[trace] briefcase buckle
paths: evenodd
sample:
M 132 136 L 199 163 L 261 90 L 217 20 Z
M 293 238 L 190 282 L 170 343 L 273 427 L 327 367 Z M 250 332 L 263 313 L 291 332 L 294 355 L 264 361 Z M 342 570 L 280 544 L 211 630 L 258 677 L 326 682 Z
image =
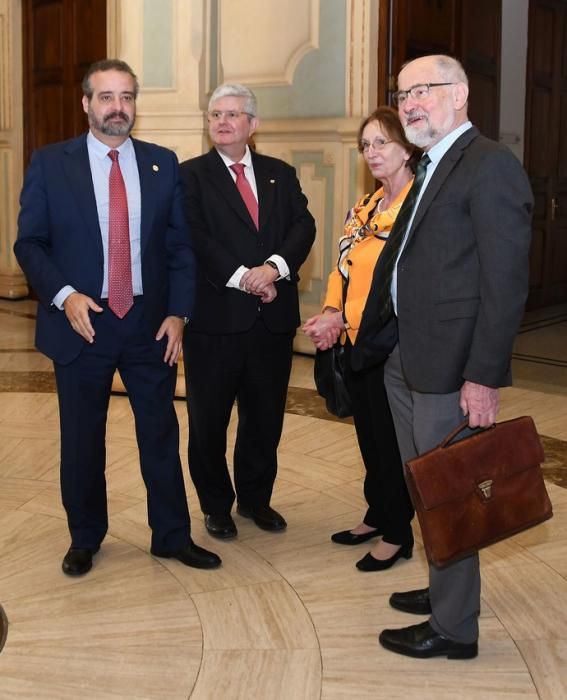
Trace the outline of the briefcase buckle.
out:
M 478 486 L 479 490 L 481 491 L 483 495 L 485 500 L 489 500 L 492 495 L 492 486 L 493 480 L 489 479 L 479 483 Z

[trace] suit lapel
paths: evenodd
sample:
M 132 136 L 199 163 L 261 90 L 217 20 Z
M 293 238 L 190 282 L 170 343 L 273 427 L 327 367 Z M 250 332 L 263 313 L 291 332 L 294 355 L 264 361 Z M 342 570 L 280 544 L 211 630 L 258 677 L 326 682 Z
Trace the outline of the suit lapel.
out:
M 252 159 L 258 195 L 259 209 L 259 228 L 261 232 L 264 226 L 270 218 L 274 197 L 276 181 L 268 160 L 254 153 L 252 153 Z
M 101 259 L 103 259 L 103 252 L 102 241 L 95 195 L 86 141 L 86 134 L 68 143 L 64 149 L 65 157 L 63 161 L 63 168 L 68 181 L 70 191 L 77 204 L 78 209 L 84 221 L 85 228 L 93 238 L 100 254 Z
M 153 158 L 148 145 L 135 139 L 132 139 L 135 151 L 140 185 L 141 209 L 140 235 L 141 255 L 143 256 L 152 228 L 155 215 L 158 189 L 156 186 L 155 178 L 159 175 L 159 168 Z
M 250 229 L 254 234 L 258 234 L 254 223 L 230 173 L 214 147 L 206 156 L 206 166 L 207 174 L 212 185 L 222 193 L 223 197 L 229 205 L 239 217 Z M 259 210 L 259 215 L 262 216 L 260 205 Z
M 442 158 L 437 166 L 433 175 L 421 199 L 410 229 L 406 243 L 401 258 L 404 255 L 413 236 L 429 207 L 434 200 L 440 189 L 461 158 L 464 150 L 479 133 L 474 126 L 459 137 Z

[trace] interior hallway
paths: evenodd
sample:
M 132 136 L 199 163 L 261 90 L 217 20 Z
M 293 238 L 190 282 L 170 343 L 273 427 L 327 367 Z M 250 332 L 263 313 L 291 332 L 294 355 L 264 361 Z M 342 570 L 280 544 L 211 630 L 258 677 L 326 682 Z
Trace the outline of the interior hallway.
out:
M 529 314 L 516 343 L 515 387 L 504 390 L 501 419 L 533 414 L 546 449 L 546 478 L 555 513 L 551 521 L 482 552 L 483 591 L 479 658 L 471 661 L 415 660 L 391 654 L 378 646 L 377 631 L 420 621 L 388 607 L 390 592 L 425 586 L 426 564 L 417 526 L 415 556 L 385 572 L 361 573 L 353 566 L 368 547 L 341 547 L 330 542 L 330 533 L 357 524 L 363 509 L 362 468 L 351 423 L 331 419 L 313 390 L 310 357 L 295 358 L 273 505 L 288 519 L 288 531 L 278 534 L 263 532 L 236 514 L 239 538 L 228 543 L 211 539 L 206 532 L 186 467 L 187 422 L 184 401 L 178 401 L 182 451 L 196 542 L 221 554 L 224 566 L 218 571 L 201 571 L 149 556 L 149 533 L 146 523 L 145 491 L 139 473 L 132 418 L 126 397 L 117 395 L 111 401 L 108 437 L 109 534 L 90 574 L 75 580 L 62 574 L 60 564 L 69 542 L 58 486 L 58 415 L 51 364 L 33 348 L 35 302 L 0 302 L 0 601 L 6 617 L 0 617 L 0 657 L 0 699 L 77 700 L 208 699 L 421 698 L 538 698 L 556 700 L 567 697 L 567 306 Z

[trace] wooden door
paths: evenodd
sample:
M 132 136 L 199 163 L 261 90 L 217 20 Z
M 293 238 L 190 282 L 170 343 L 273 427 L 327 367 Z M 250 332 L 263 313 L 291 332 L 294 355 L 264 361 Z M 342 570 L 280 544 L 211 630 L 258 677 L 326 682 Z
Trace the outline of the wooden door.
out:
M 534 193 L 535 201 L 530 273 L 530 293 L 528 309 L 567 301 L 567 0 L 530 0 L 529 16 L 526 115 L 525 163 Z
M 81 104 L 81 80 L 91 62 L 106 57 L 106 0 L 23 0 L 24 89 L 24 156 L 26 165 L 33 150 L 48 143 L 64 140 L 85 131 L 86 119 Z
M 381 3 L 379 44 L 380 48 L 378 94 L 380 103 L 390 103 L 391 92 L 396 89 L 396 77 L 403 63 L 413 58 L 434 53 L 450 54 L 462 62 L 469 78 L 471 92 L 469 104 L 469 112 L 471 119 L 485 135 L 497 140 L 499 127 L 501 24 L 501 0 L 390 0 Z

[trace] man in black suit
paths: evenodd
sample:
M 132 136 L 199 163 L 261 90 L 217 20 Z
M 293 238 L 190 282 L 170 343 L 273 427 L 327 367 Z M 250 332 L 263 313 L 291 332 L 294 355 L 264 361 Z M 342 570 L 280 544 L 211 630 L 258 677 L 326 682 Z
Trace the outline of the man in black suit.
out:
M 513 341 L 521 320 L 528 287 L 528 260 L 533 200 L 527 177 L 516 157 L 506 148 L 483 137 L 467 118 L 468 78 L 458 61 L 446 56 L 426 56 L 407 63 L 399 73 L 396 101 L 407 138 L 426 151 L 420 167 L 424 175 L 421 187 L 410 192 L 388 242 L 378 262 L 353 357 L 355 369 L 382 358 L 397 317 L 398 338 L 385 367 L 386 384 L 403 462 L 434 447 L 468 415 L 469 430 L 490 425 L 495 421 L 499 403 L 499 387 L 510 384 L 510 361 Z M 429 621 L 398 630 L 384 630 L 380 635 L 380 644 L 392 651 L 414 657 L 472 658 L 478 654 L 478 618 L 480 607 L 480 575 L 478 554 L 441 569 L 429 565 L 429 588 L 391 595 L 390 605 L 406 612 L 431 615 Z
M 177 160 L 172 151 L 128 137 L 135 122 L 138 81 L 131 68 L 122 61 L 111 59 L 92 64 L 83 81 L 82 107 L 88 116 L 90 132 L 69 141 L 51 145 L 34 153 L 24 181 L 15 254 L 39 300 L 36 334 L 36 347 L 53 360 L 57 384 L 61 430 L 61 487 L 72 543 L 63 561 L 63 571 L 70 576 L 87 573 L 108 529 L 105 465 L 106 420 L 114 371 L 119 370 L 134 413 L 141 468 L 147 491 L 148 516 L 152 534 L 151 552 L 156 556 L 175 558 L 188 566 L 213 569 L 221 564 L 218 556 L 195 545 L 190 538 L 190 524 L 179 453 L 179 431 L 173 400 L 176 378 L 176 362 L 180 353 L 185 319 L 191 315 L 194 298 L 195 264 L 186 220 Z
M 189 413 L 189 469 L 200 500 L 208 532 L 215 537 L 227 539 L 238 535 L 231 511 L 236 491 L 238 514 L 253 519 L 258 527 L 275 532 L 287 527 L 284 518 L 269 506 L 277 470 L 277 449 L 281 434 L 295 331 L 300 322 L 297 285 L 299 268 L 306 258 L 314 240 L 315 225 L 293 168 L 280 160 L 256 154 L 246 145 L 259 124 L 255 95 L 243 85 L 222 85 L 212 93 L 208 110 L 209 134 L 214 147 L 206 154 L 182 163 L 181 174 L 187 197 L 187 209 L 198 264 L 195 312 L 185 334 L 183 350 Z M 226 434 L 235 398 L 239 414 L 234 459 L 234 489 L 229 474 L 226 457 Z

